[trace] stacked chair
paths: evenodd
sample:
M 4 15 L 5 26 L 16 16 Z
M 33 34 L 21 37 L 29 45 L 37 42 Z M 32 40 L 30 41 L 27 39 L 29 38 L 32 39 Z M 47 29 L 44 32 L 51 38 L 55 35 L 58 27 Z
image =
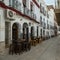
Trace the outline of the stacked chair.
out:
M 29 39 L 29 35 L 28 31 L 29 31 L 27 27 L 27 31 L 26 38 L 21 40 L 21 39 L 16 40 L 18 39 L 13 39 L 12 42 L 12 44 L 10 44 L 9 49 L 9 54 L 14 54 L 12 53 L 18 54 L 16 53 L 20 54 L 21 52 L 28 51 L 31 49 L 31 45 Z

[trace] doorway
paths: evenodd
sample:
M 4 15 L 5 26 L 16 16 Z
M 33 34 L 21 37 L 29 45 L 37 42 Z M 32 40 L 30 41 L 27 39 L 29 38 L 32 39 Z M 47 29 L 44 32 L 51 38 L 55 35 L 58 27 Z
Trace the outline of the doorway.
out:
M 28 25 L 29 24 L 25 23 L 23 25 L 23 40 L 24 38 L 27 42 L 29 39 L 29 30 Z
M 34 27 L 32 25 L 31 30 L 31 38 L 33 41 L 34 37 Z
M 16 23 L 14 23 L 12 27 L 12 40 L 17 40 L 18 38 L 18 24 Z

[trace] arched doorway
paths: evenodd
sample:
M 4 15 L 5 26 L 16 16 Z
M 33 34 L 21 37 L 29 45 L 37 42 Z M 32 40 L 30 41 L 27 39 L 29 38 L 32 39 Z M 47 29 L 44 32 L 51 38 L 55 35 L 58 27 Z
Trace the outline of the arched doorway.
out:
M 33 41 L 34 37 L 34 26 L 32 26 L 31 29 L 31 38 Z
M 18 24 L 16 23 L 14 23 L 12 27 L 12 41 L 13 39 L 16 40 L 18 39 Z
M 29 30 L 28 25 L 29 24 L 25 23 L 23 25 L 23 40 L 24 38 L 27 42 L 29 39 Z

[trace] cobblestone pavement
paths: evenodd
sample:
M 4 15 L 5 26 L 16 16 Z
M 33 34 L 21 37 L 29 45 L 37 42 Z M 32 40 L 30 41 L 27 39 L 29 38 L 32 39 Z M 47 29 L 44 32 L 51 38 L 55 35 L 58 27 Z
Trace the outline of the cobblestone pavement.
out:
M 55 37 L 48 40 L 46 40 L 34 47 L 32 47 L 30 51 L 26 52 L 23 52 L 25 53 L 18 55 L 20 54 L 17 55 L 13 54 L 15 55 L 3 54 L 5 55 L 0 55 L 0 60 L 60 60 L 60 36 L 56 37 Z

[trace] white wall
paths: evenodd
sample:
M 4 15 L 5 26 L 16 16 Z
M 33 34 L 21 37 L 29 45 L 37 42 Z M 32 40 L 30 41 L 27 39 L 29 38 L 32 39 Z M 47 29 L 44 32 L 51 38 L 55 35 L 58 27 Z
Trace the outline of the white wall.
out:
M 5 39 L 5 22 L 4 15 L 4 11 L 1 7 L 0 9 L 0 41 L 4 41 Z

